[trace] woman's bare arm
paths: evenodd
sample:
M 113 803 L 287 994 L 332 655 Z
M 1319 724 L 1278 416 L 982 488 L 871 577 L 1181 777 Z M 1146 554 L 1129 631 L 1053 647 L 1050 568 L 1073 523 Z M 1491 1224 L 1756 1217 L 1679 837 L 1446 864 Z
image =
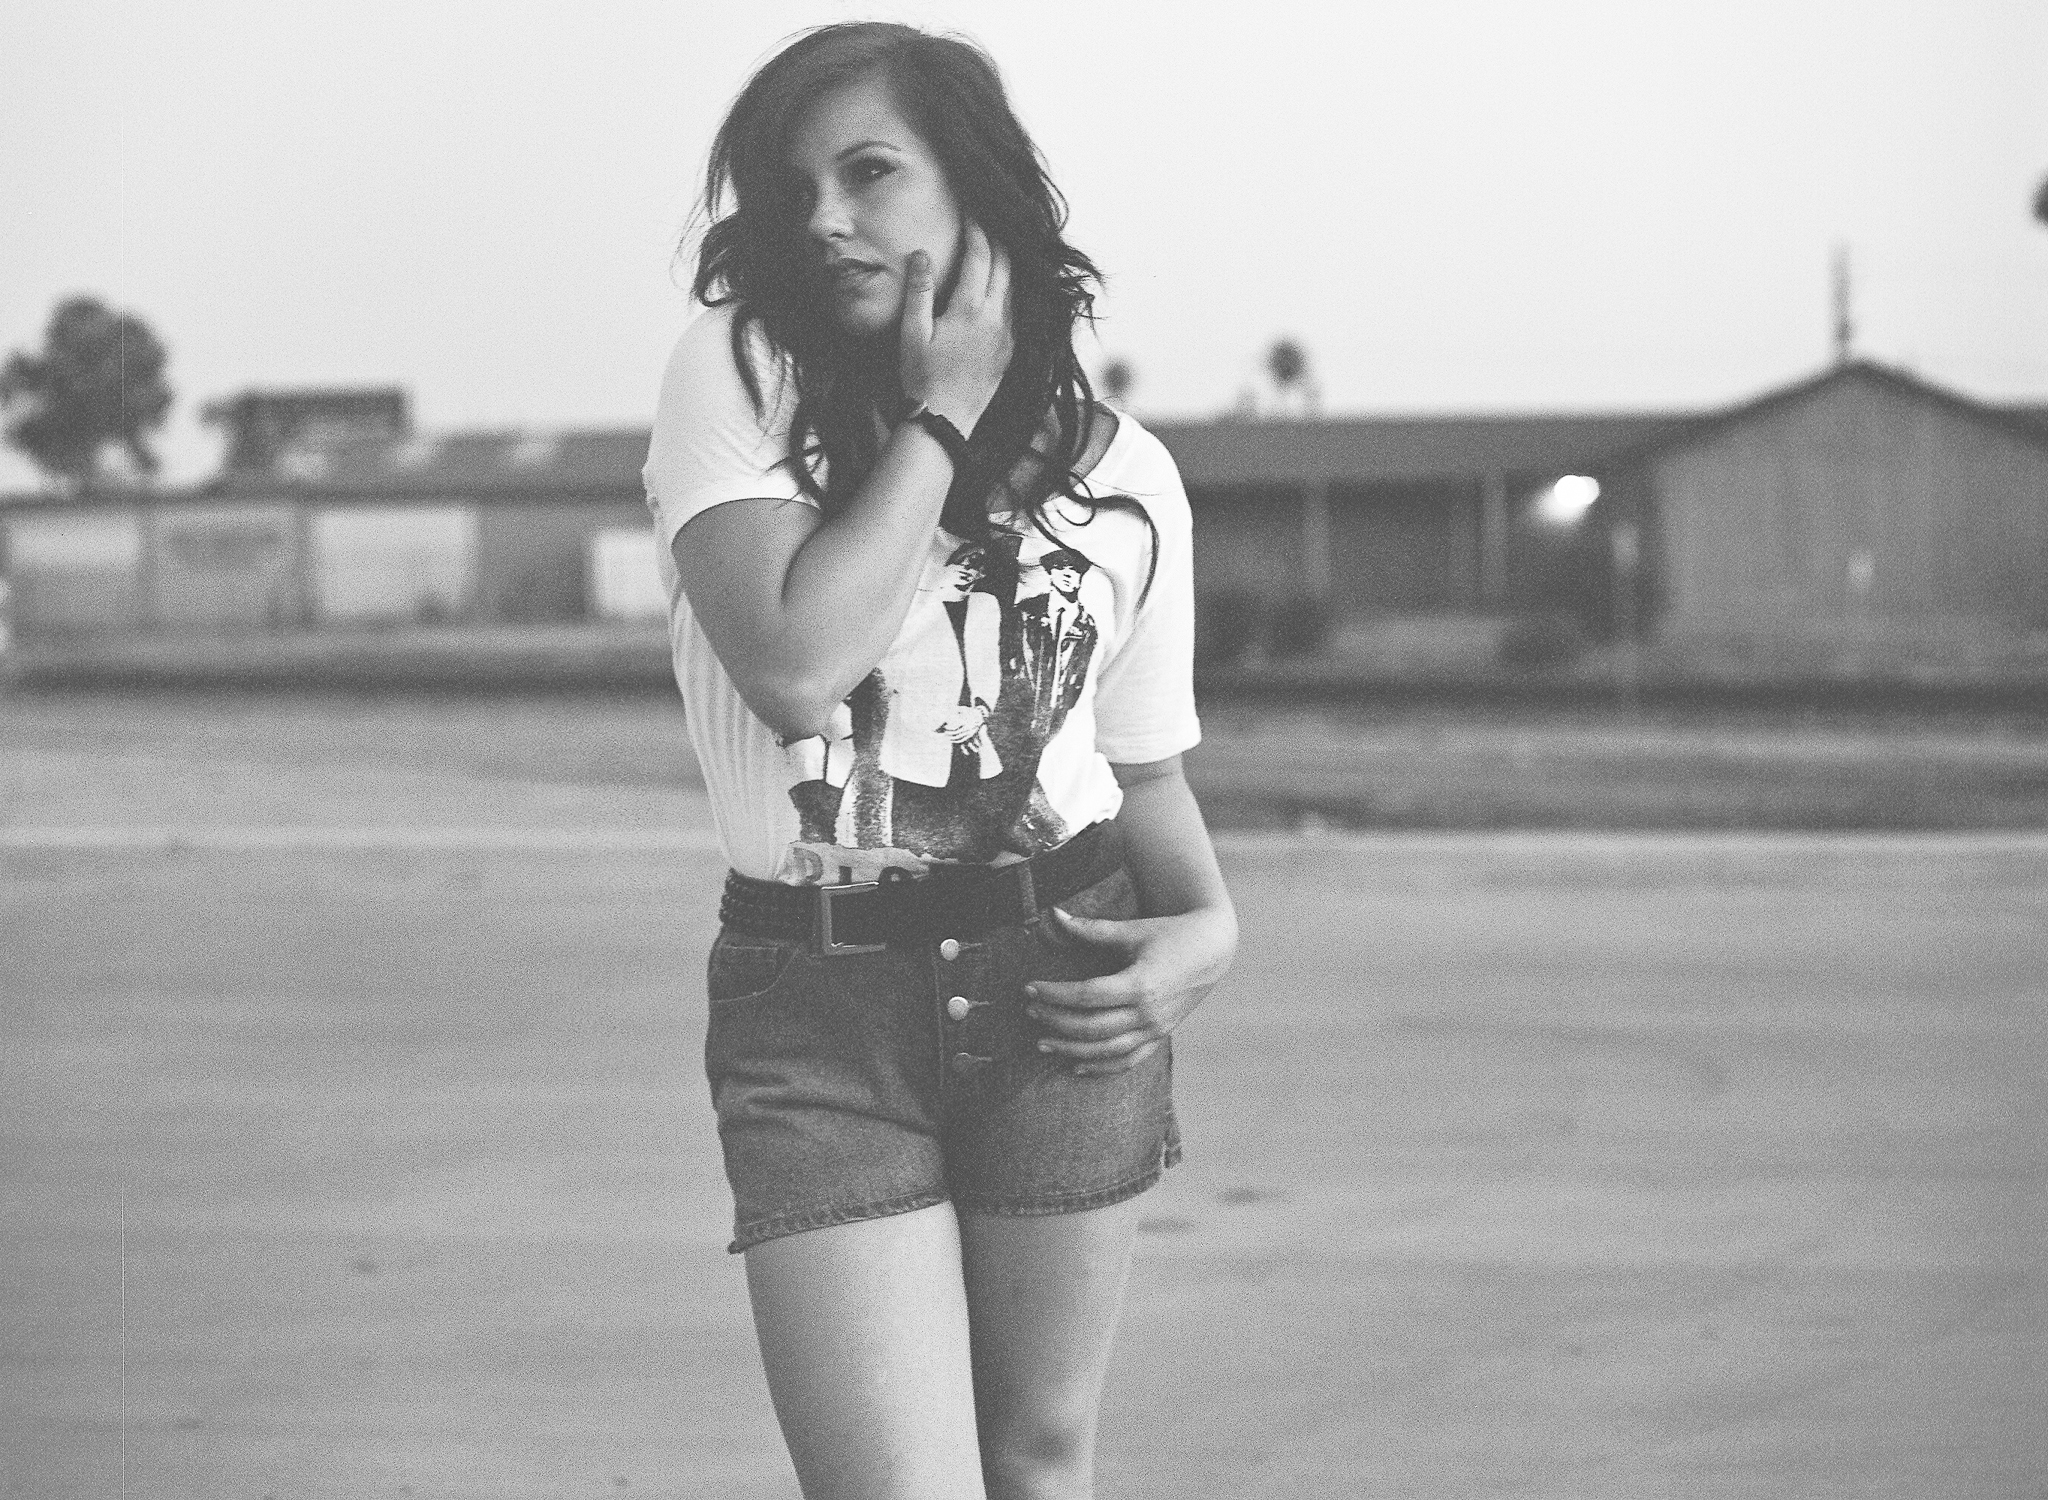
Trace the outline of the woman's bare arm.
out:
M 687 522 L 673 546 L 681 583 L 706 637 L 749 708 L 779 734 L 796 739 L 822 732 L 834 709 L 889 648 L 907 612 L 952 475 L 952 465 L 938 442 L 915 426 L 893 434 L 866 484 L 843 513 L 827 521 L 810 505 L 791 500 L 749 499 L 718 505 Z
M 1126 796 L 1117 820 L 1145 915 L 1131 920 L 1074 917 L 1057 910 L 1054 919 L 1069 939 L 1107 949 L 1126 960 L 1120 971 L 1098 978 L 1069 982 L 1041 981 L 1029 986 L 1030 1013 L 1045 1029 L 1040 1048 L 1063 1059 L 1076 1074 L 1123 1072 L 1158 1048 L 1225 974 L 1234 956 L 1238 933 L 1236 915 L 1203 820 L 1177 755 L 1161 762 L 1113 767 Z
M 847 506 L 829 519 L 801 502 L 761 499 L 720 504 L 687 522 L 675 538 L 674 553 L 682 587 L 707 638 L 749 708 L 775 731 L 792 739 L 822 733 L 834 709 L 887 651 L 907 613 L 954 471 L 943 446 L 922 428 L 910 423 L 890 435 L 873 470 Z M 900 373 L 905 394 L 970 432 L 996 391 L 1011 355 L 1007 261 L 972 223 L 966 230 L 961 277 L 944 313 L 934 319 L 932 266 L 921 254 L 908 279 L 901 337 Z

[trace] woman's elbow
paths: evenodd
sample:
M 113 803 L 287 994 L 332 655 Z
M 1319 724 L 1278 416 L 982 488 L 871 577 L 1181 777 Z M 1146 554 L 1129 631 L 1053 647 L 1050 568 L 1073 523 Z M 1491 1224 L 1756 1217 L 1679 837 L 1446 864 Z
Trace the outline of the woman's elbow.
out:
M 831 735 L 842 706 L 843 695 L 835 696 L 830 687 L 807 678 L 781 677 L 740 684 L 741 695 L 751 711 L 785 743 Z

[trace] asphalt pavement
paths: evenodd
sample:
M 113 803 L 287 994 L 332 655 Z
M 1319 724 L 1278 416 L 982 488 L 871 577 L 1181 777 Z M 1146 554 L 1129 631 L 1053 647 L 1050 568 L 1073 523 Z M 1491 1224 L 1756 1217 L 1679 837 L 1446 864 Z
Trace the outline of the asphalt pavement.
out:
M 2038 835 L 1228 835 L 1222 850 L 1247 933 L 1237 971 L 1181 1033 L 1176 1078 L 1189 1159 L 1150 1197 L 1103 1430 L 1103 1500 L 1262 1497 L 2029 1497 L 2048 1495 L 2048 1192 L 2048 838 Z M 290 773 L 128 754 L 10 766 L 0 825 L 0 1497 L 793 1496 L 756 1361 L 699 1066 L 702 956 L 720 870 L 691 793 L 330 765 Z

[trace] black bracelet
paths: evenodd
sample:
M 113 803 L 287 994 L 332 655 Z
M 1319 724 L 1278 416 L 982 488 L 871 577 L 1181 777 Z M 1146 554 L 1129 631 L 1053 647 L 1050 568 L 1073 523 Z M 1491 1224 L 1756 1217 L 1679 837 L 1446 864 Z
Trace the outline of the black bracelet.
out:
M 903 419 L 922 427 L 943 447 L 956 472 L 964 467 L 969 441 L 949 419 L 929 409 L 921 403 Z

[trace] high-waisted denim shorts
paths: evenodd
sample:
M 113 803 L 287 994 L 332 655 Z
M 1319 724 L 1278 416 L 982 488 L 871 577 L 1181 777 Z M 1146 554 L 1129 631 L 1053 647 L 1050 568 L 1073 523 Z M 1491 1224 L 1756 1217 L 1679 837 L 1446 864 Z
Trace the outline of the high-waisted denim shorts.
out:
M 1114 972 L 1120 959 L 1065 938 L 1044 915 L 941 947 L 942 939 L 873 952 L 820 956 L 807 941 L 721 932 L 710 955 L 706 1065 L 735 1212 L 734 1253 L 776 1236 L 919 1209 L 950 1199 L 961 1209 L 989 1214 L 1044 1215 L 1098 1208 L 1141 1193 L 1181 1156 L 1172 1104 L 1170 1042 L 1122 1074 L 1077 1075 L 1035 1046 L 1042 1029 L 1025 1012 L 1024 984 L 1036 979 L 1076 979 Z M 1128 870 L 1057 903 L 1074 914 L 1119 918 L 1137 915 L 1136 891 Z

